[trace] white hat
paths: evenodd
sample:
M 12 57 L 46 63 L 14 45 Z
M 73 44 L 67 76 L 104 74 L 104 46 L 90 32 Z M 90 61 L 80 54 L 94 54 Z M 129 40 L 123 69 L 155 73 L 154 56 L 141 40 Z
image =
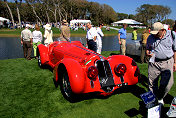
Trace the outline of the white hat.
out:
M 165 24 L 164 25 L 164 29 L 168 30 L 169 26 Z
M 162 23 L 158 22 L 157 22 L 153 24 L 152 27 L 152 31 L 149 33 L 154 34 L 156 34 L 160 31 L 158 30 L 164 29 L 164 27 Z
M 28 24 L 26 24 L 25 27 L 28 28 L 31 26 Z
M 45 29 L 50 30 L 51 30 L 51 25 L 50 24 L 46 24 L 44 27 Z

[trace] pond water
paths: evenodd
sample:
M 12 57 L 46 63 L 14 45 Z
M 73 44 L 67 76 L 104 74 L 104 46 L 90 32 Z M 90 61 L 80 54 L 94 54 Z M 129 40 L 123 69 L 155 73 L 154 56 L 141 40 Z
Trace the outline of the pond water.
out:
M 20 38 L 14 37 L 0 37 L 0 60 L 5 59 L 24 58 L 23 57 L 23 50 L 20 42 Z M 116 51 L 120 50 L 120 48 L 117 38 L 117 36 L 105 36 L 104 38 L 103 36 L 102 43 L 102 51 Z M 71 37 L 71 41 L 75 41 L 76 40 L 80 41 L 84 44 L 86 44 L 86 38 L 84 37 Z M 128 33 L 127 36 L 127 42 L 131 41 L 131 33 Z M 54 38 L 54 41 L 56 41 L 60 38 Z M 138 38 L 139 40 L 141 35 L 139 33 Z M 32 55 L 33 57 L 33 53 L 32 51 Z

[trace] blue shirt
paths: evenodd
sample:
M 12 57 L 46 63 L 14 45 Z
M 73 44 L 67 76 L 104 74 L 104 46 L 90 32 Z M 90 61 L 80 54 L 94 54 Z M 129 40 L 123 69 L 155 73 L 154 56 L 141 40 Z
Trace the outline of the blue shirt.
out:
M 120 38 L 122 39 L 126 39 L 126 34 L 127 36 L 126 29 L 122 28 L 121 28 L 118 33 L 120 33 Z
M 166 34 L 163 38 L 164 39 L 157 38 L 153 36 L 155 35 L 150 35 L 147 40 L 147 42 L 146 49 L 149 50 L 154 50 L 155 57 L 160 59 L 164 59 L 172 57 L 174 55 L 174 51 L 176 51 L 176 39 L 172 39 L 171 32 L 172 31 L 168 30 L 167 29 Z M 172 33 L 176 36 L 175 32 Z

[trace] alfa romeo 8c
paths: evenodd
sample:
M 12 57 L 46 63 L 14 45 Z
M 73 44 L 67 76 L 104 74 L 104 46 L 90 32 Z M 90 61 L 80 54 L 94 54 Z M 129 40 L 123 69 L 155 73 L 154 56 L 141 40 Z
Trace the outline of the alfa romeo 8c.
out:
M 123 86 L 134 85 L 138 83 L 139 75 L 140 77 L 140 72 L 135 61 L 131 58 L 127 56 L 121 55 L 114 55 L 107 57 L 105 57 L 93 51 L 88 49 L 82 45 L 80 41 L 73 41 L 69 42 L 65 41 L 56 41 L 48 46 L 41 44 L 39 45 L 37 50 L 38 60 L 38 65 L 41 67 L 48 65 L 53 69 L 54 79 L 55 82 L 60 84 L 60 88 L 63 96 L 70 101 L 74 99 L 76 95 L 88 93 L 96 93 L 100 95 L 106 96 L 112 94 L 114 91 Z

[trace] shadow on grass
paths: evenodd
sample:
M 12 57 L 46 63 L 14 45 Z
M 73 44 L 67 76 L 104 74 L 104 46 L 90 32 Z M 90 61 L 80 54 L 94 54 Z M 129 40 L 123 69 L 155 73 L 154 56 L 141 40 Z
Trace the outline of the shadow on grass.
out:
M 130 57 L 131 58 L 136 62 L 141 63 L 140 56 L 135 55 L 131 55 L 127 54 L 126 56 Z M 110 55 L 112 56 L 113 55 L 120 55 L 120 53 L 111 53 Z M 145 61 L 146 64 L 148 62 L 148 60 L 145 56 L 144 62 Z
M 111 53 L 110 55 L 112 56 L 113 55 L 120 55 L 120 53 Z
M 147 118 L 148 109 L 147 109 L 145 104 L 144 103 L 141 98 L 140 95 L 147 92 L 146 90 L 136 85 L 131 86 L 130 89 L 127 85 L 127 88 L 123 89 L 125 88 L 120 88 L 123 90 L 121 91 L 122 92 L 119 91 L 117 92 L 121 92 L 120 93 L 123 92 L 129 92 L 131 93 L 137 97 L 141 99 L 139 102 L 139 110 L 135 109 L 137 108 L 132 108 L 124 112 L 124 113 L 130 117 L 134 117 L 138 115 L 139 114 L 140 114 L 144 117 L 142 118 Z M 141 75 L 141 78 L 139 82 L 140 83 L 145 87 L 148 88 L 148 79 L 145 75 Z M 169 109 L 169 107 L 163 107 L 162 105 L 161 110 L 161 115 L 160 113 L 161 118 L 167 118 L 166 112 L 167 113 Z M 167 94 L 167 95 L 164 99 L 165 104 L 171 104 L 171 103 L 174 98 L 174 97 L 169 94 Z
M 142 62 L 140 60 L 140 56 L 132 55 L 127 54 L 126 56 L 130 57 L 136 62 Z M 112 53 L 110 54 L 111 56 L 114 55 L 120 55 L 120 52 L 116 53 Z
M 51 66 L 47 65 L 41 65 L 43 66 L 39 68 L 43 69 L 47 69 L 51 71 L 52 72 L 53 72 L 53 68 Z
M 116 89 L 112 95 L 120 94 L 123 93 L 131 93 L 137 97 L 140 98 L 140 95 L 146 92 L 144 88 L 140 87 L 137 85 L 132 85 L 130 86 L 124 86 L 120 88 Z M 100 93 L 89 93 L 85 94 L 77 95 L 77 97 L 75 101 L 75 102 L 79 102 L 85 100 L 92 99 L 96 99 L 94 98 L 99 99 L 106 99 L 110 97 L 111 95 L 107 96 L 103 96 L 98 94 Z M 146 82 L 147 80 L 146 78 L 143 74 L 141 80 L 140 78 L 141 82 L 145 85 L 146 88 L 147 86 Z M 58 87 L 57 83 L 54 81 L 53 80 L 55 87 Z
M 125 55 L 131 57 L 134 61 L 140 63 L 141 62 L 140 57 L 141 56 L 131 55 Z

